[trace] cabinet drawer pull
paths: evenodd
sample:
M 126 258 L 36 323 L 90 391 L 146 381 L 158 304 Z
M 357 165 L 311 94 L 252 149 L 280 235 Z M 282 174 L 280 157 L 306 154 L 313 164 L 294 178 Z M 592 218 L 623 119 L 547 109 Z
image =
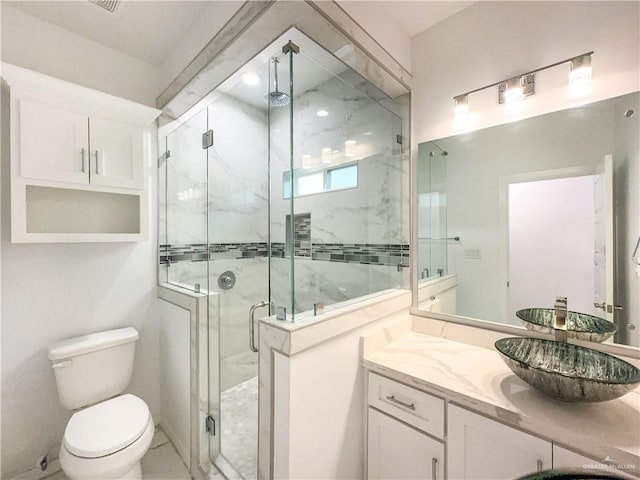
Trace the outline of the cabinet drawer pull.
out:
M 403 407 L 407 408 L 414 411 L 416 410 L 415 405 L 414 403 L 409 404 L 397 399 L 396 399 L 394 395 L 390 395 L 386 396 L 387 401 L 388 400 Z
M 437 458 L 433 457 L 432 460 L 432 480 L 436 480 L 437 476 Z
M 85 149 L 83 148 L 81 148 L 81 172 L 84 173 L 85 173 Z
M 95 171 L 96 175 L 99 175 L 98 158 L 98 150 L 96 150 L 95 153 Z

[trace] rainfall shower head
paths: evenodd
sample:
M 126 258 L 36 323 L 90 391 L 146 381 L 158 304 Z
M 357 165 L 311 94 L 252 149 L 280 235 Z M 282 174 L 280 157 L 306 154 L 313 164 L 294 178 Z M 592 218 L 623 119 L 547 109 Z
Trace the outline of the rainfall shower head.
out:
M 279 91 L 278 84 L 278 79 L 277 66 L 279 61 L 276 57 L 272 57 L 272 61 L 274 65 L 274 89 L 265 95 L 264 99 L 266 103 L 275 107 L 279 107 L 287 105 L 289 103 L 290 99 L 289 95 L 283 92 Z

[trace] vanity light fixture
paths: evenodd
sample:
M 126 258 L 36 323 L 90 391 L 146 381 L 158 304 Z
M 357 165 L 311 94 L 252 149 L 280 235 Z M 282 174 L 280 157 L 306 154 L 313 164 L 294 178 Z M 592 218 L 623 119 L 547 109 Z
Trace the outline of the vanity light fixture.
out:
M 454 97 L 454 114 L 456 118 L 460 118 L 464 117 L 469 114 L 468 94 L 465 94 Z
M 594 52 L 592 51 L 551 64 L 514 77 L 487 85 L 453 97 L 454 101 L 454 114 L 457 119 L 465 116 L 469 111 L 469 104 L 468 97 L 472 94 L 493 87 L 498 86 L 498 100 L 500 104 L 512 104 L 517 103 L 529 96 L 535 94 L 535 74 L 541 71 L 567 63 L 571 63 L 571 71 L 569 75 L 569 81 L 572 91 L 577 88 L 573 85 L 580 85 L 583 90 L 585 85 L 589 86 L 591 81 L 591 57 Z
M 329 115 L 329 112 L 323 109 L 316 111 L 316 115 L 319 117 L 325 117 Z
M 581 96 L 589 92 L 591 87 L 592 72 L 591 59 L 591 54 L 585 54 L 571 59 L 571 70 L 569 74 L 569 84 L 571 92 L 575 95 Z
M 531 73 L 509 79 L 501 83 L 498 87 L 499 96 L 498 100 L 500 104 L 516 104 L 521 101 L 526 97 L 535 94 L 535 73 Z

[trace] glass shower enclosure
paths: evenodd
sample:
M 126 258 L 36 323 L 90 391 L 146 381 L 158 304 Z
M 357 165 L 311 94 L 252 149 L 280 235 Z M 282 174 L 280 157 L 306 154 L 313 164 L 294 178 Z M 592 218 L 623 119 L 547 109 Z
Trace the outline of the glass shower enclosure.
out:
M 207 340 L 206 356 L 208 393 L 204 408 L 215 424 L 215 435 L 204 431 L 211 461 L 229 478 L 256 479 L 258 411 L 258 354 L 252 344 L 258 345 L 257 332 L 249 339 L 249 312 L 253 306 L 262 305 L 255 317 L 276 315 L 284 321 L 299 321 L 361 297 L 402 285 L 402 269 L 408 265 L 409 246 L 402 234 L 403 185 L 407 185 L 407 167 L 402 164 L 402 121 L 390 106 L 393 102 L 341 61 L 298 32 L 294 39 L 279 39 L 211 93 L 194 111 L 159 141 L 159 280 L 208 295 L 208 322 L 198 330 Z

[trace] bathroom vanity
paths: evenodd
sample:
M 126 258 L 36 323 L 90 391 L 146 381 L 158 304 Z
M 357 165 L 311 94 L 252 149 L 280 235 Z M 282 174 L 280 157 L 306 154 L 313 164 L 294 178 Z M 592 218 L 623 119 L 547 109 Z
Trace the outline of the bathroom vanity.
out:
M 640 388 L 616 400 L 599 403 L 566 403 L 555 400 L 535 390 L 515 376 L 504 364 L 492 346 L 494 338 L 501 334 L 415 317 L 399 322 L 363 339 L 362 364 L 367 370 L 367 478 L 481 479 L 516 478 L 532 472 L 554 468 L 616 468 L 620 475 L 640 476 Z

